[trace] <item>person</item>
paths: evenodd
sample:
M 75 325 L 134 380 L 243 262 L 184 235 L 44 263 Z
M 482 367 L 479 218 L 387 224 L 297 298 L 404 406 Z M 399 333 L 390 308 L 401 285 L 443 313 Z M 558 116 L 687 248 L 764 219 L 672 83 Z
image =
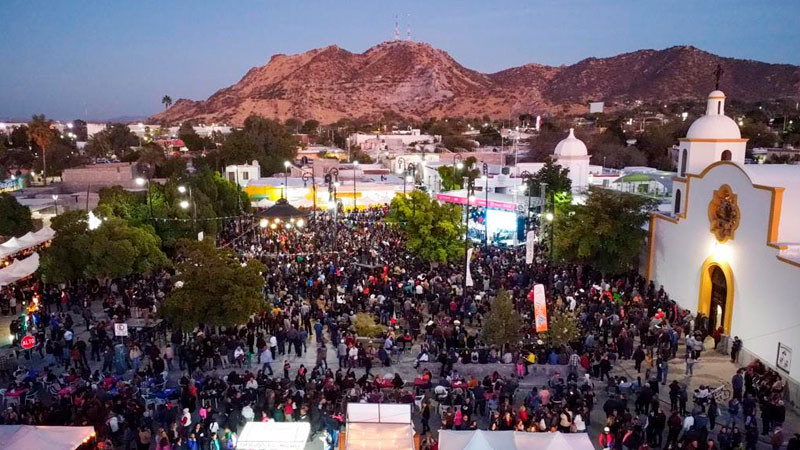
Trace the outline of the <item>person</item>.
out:
M 719 413 L 717 404 L 716 400 L 714 396 L 710 396 L 710 398 L 707 410 L 707 414 L 709 422 L 709 430 L 713 431 L 715 427 L 717 418 Z
M 605 427 L 602 433 L 598 437 L 598 443 L 601 449 L 605 449 L 608 450 L 614 448 L 614 440 L 613 436 L 609 427 Z
M 692 353 L 687 353 L 686 360 L 685 365 L 686 363 L 685 374 L 685 375 L 690 377 L 693 376 L 693 368 L 697 361 Z
M 640 345 L 636 350 L 633 355 L 634 362 L 635 364 L 635 370 L 639 373 L 641 373 L 641 367 L 642 363 L 645 359 L 646 356 L 643 347 Z
M 731 362 L 733 363 L 737 362 L 738 358 L 738 355 L 742 347 L 742 342 L 738 336 L 735 336 L 732 344 L 731 351 Z
M 778 450 L 783 444 L 785 439 L 782 427 L 776 426 L 772 432 L 771 431 L 770 442 L 773 450 Z
M 273 357 L 271 349 L 265 347 L 260 356 L 260 360 L 263 365 L 262 371 L 268 371 L 270 376 L 274 375 L 271 365 L 273 361 Z
M 430 423 L 429 425 L 430 417 L 430 400 L 426 399 L 423 403 L 421 410 L 422 432 L 423 436 L 427 435 L 430 431 Z
M 742 400 L 742 396 L 744 389 L 744 384 L 743 369 L 738 369 L 734 375 L 732 376 L 731 383 L 733 391 L 733 398 L 734 398 L 740 401 Z
M 791 437 L 787 443 L 787 445 L 786 450 L 800 450 L 800 433 L 795 433 L 792 438 Z

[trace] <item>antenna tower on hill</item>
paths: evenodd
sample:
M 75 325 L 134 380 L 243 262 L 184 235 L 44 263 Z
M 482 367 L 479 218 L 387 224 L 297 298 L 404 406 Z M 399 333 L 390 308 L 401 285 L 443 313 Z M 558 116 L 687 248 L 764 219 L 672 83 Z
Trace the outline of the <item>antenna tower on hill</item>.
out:
M 398 17 L 399 16 L 395 15 L 394 34 L 393 40 L 396 41 L 400 40 L 399 24 Z
M 411 35 L 410 13 L 408 14 L 407 15 L 407 34 L 406 39 L 407 41 L 411 41 L 412 40 Z

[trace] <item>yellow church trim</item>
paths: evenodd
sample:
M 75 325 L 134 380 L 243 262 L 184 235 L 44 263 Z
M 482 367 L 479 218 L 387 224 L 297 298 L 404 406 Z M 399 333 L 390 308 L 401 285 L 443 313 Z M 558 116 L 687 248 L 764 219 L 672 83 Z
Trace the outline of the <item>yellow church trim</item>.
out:
M 766 246 L 780 250 L 784 250 L 786 246 L 777 244 L 778 235 L 784 188 L 754 184 L 748 174 L 739 164 L 728 161 L 717 161 L 708 166 L 699 174 L 686 174 L 686 177 L 679 180 L 685 182 L 683 212 L 675 215 L 680 219 L 685 219 L 688 211 L 690 195 L 690 183 L 692 178 L 704 178 L 707 173 L 714 168 L 721 165 L 730 165 L 740 170 L 755 189 L 767 190 L 771 192 L 770 214 L 766 236 Z M 680 220 L 657 213 L 651 213 L 650 233 L 648 262 L 646 271 L 647 279 L 652 281 L 652 262 L 654 257 L 655 235 L 655 218 L 677 224 Z M 800 264 L 777 255 L 776 259 L 799 268 Z
M 715 265 L 720 268 L 725 276 L 726 284 L 726 292 L 725 315 L 723 325 L 724 334 L 730 334 L 731 328 L 731 321 L 733 313 L 734 293 L 734 281 L 732 271 L 729 264 L 725 261 L 717 260 L 714 256 L 710 256 L 704 262 L 701 269 L 701 279 L 697 311 L 704 314 L 708 317 L 710 312 L 711 292 L 712 288 L 711 275 L 711 271 Z
M 711 143 L 741 143 L 749 141 L 747 138 L 726 138 L 722 139 L 702 138 L 678 138 L 679 142 L 688 142 Z

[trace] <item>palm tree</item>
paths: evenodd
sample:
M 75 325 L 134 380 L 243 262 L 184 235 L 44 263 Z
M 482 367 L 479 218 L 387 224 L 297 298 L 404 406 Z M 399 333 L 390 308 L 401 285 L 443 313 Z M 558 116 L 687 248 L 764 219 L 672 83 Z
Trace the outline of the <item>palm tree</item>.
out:
M 45 186 L 47 183 L 47 169 L 46 152 L 51 143 L 55 140 L 56 134 L 55 130 L 52 127 L 52 121 L 46 118 L 44 114 L 39 115 L 34 115 L 31 121 L 28 125 L 28 137 L 42 150 L 43 177 Z
M 173 102 L 170 96 L 168 95 L 166 95 L 162 98 L 161 102 L 165 105 L 165 109 L 167 109 L 171 106 Z

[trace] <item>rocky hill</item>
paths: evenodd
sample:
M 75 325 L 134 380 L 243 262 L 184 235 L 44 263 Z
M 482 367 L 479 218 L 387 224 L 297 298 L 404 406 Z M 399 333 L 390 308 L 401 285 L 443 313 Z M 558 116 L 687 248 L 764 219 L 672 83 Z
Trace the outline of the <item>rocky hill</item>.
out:
M 606 58 L 589 58 L 572 65 L 557 67 L 529 64 L 490 74 L 485 74 L 465 68 L 446 53 L 427 44 L 407 41 L 390 41 L 377 45 L 359 55 L 333 45 L 295 55 L 274 55 L 266 65 L 251 69 L 238 83 L 218 91 L 204 101 L 180 99 L 167 110 L 152 117 L 153 121 L 171 123 L 187 120 L 240 124 L 252 113 L 282 120 L 293 117 L 330 123 L 344 117 L 377 117 L 387 110 L 412 118 L 452 116 L 472 116 L 511 117 L 518 114 L 563 111 L 585 111 L 586 102 L 595 100 L 610 102 L 700 100 L 713 88 L 713 73 L 718 63 L 724 69 L 720 86 L 733 100 L 752 101 L 785 98 L 800 98 L 800 66 L 775 64 L 721 57 L 689 46 L 674 47 L 662 50 L 642 50 Z

